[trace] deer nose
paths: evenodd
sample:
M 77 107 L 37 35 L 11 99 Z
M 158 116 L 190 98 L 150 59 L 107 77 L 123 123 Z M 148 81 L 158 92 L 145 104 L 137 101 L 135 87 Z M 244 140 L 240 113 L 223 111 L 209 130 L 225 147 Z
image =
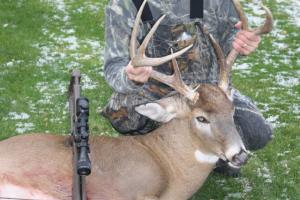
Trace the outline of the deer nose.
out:
M 231 160 L 232 164 L 234 164 L 236 166 L 240 166 L 246 164 L 246 163 L 248 159 L 248 153 L 243 150 L 240 151 L 240 152 L 232 157 L 232 162 Z

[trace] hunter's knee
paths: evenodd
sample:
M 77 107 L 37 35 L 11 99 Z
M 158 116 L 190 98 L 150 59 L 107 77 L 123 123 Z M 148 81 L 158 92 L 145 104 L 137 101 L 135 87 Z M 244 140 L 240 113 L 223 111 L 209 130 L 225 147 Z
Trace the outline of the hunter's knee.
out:
M 252 112 L 253 111 L 242 110 L 236 109 L 235 115 L 234 118 L 237 128 L 241 136 L 246 148 L 249 150 L 257 150 L 263 148 L 272 138 L 273 133 L 272 129 L 270 125 L 263 117 L 260 113 Z

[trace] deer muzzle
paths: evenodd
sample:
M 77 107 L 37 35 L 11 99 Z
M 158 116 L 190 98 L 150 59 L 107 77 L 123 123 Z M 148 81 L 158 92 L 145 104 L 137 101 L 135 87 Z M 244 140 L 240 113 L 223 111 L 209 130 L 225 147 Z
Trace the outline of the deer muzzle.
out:
M 237 168 L 241 167 L 242 165 L 246 164 L 249 158 L 248 153 L 246 151 L 242 150 L 240 152 L 232 157 L 231 161 L 229 161 L 230 166 Z

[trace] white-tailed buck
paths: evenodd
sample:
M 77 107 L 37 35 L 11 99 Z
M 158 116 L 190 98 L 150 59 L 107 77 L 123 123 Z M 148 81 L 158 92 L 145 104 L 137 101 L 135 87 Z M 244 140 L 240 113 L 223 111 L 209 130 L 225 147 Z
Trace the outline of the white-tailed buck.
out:
M 159 24 L 160 19 L 144 40 L 142 44 L 136 52 L 136 35 L 141 14 L 145 1 L 138 13 L 132 33 L 130 52 L 134 66 L 155 66 L 172 59 L 174 70 L 174 76 L 169 76 L 153 71 L 152 77 L 174 88 L 180 93 L 161 100 L 136 107 L 136 111 L 150 118 L 164 123 L 161 127 L 146 135 L 138 136 L 123 136 L 116 138 L 101 136 L 92 137 L 90 142 L 91 148 L 92 174 L 86 178 L 87 193 L 88 199 L 103 200 L 185 200 L 192 196 L 201 186 L 220 158 L 228 162 L 233 167 L 239 167 L 247 161 L 247 152 L 235 126 L 233 118 L 234 110 L 228 89 L 228 80 L 229 72 L 226 68 L 226 63 L 218 44 L 211 38 L 215 47 L 221 70 L 219 85 L 202 84 L 196 89 L 190 89 L 181 79 L 175 57 L 185 52 L 189 47 L 179 52 L 170 55 L 164 58 L 150 58 L 144 57 L 144 52 L 151 35 Z M 67 141 L 69 137 L 56 135 L 40 134 L 30 134 L 13 137 L 0 142 L 0 198 L 52 200 L 61 200 L 72 199 L 72 149 Z

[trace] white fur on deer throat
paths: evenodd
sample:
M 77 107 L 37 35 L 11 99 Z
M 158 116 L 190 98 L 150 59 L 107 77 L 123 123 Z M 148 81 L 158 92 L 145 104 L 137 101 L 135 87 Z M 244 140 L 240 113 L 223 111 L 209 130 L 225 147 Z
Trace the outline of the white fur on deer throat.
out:
M 197 161 L 201 163 L 205 163 L 214 164 L 219 160 L 219 157 L 215 156 L 216 155 L 204 153 L 197 149 L 194 153 L 194 155 Z

